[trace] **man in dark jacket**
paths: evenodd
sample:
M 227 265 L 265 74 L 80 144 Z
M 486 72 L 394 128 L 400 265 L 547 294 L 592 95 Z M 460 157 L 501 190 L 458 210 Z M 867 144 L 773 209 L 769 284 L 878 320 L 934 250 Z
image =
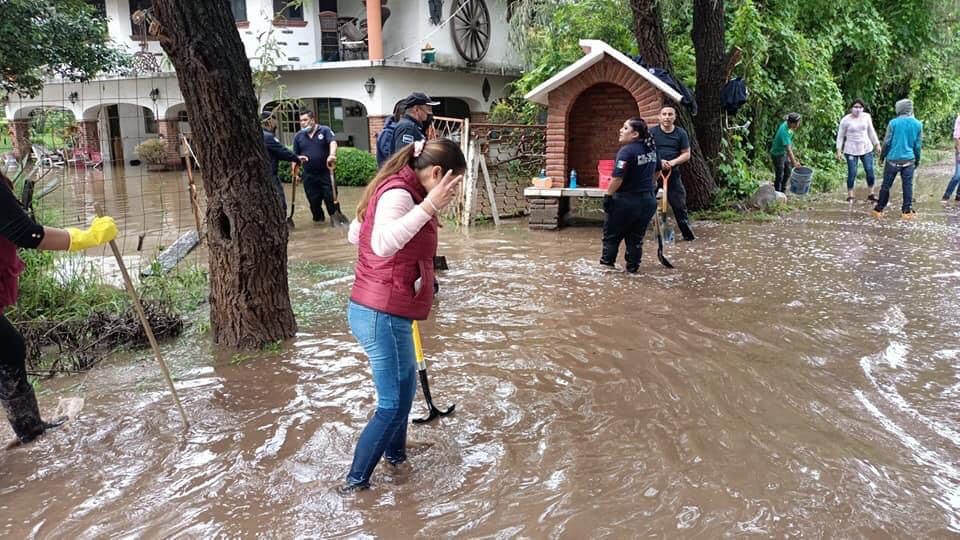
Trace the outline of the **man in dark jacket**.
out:
M 273 176 L 274 182 L 283 211 L 286 216 L 286 207 L 284 191 L 278 173 L 279 161 L 298 162 L 303 163 L 309 160 L 306 156 L 298 156 L 286 148 L 277 138 L 275 134 L 278 125 L 276 120 L 269 111 L 261 114 L 262 122 L 262 129 L 263 141 L 269 157 L 271 161 L 271 171 Z
M 388 117 L 383 129 L 377 137 L 376 156 L 378 168 L 382 166 L 393 153 L 393 147 L 394 133 L 397 123 L 402 118 L 405 111 L 405 99 L 399 101 L 395 104 L 393 116 Z
M 404 146 L 426 138 L 424 126 L 428 118 L 432 116 L 432 107 L 441 104 L 423 93 L 415 92 L 406 97 L 404 101 L 405 114 L 396 124 L 393 134 L 393 147 L 391 155 Z

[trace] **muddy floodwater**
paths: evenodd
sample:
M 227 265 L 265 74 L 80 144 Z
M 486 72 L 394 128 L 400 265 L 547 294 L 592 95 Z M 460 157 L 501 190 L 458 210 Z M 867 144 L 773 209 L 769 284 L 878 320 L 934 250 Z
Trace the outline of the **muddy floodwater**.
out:
M 918 221 L 899 221 L 899 182 L 895 187 L 890 217 L 871 219 L 864 191 L 851 206 L 838 195 L 769 223 L 696 223 L 697 241 L 667 246 L 675 271 L 658 266 L 649 234 L 639 276 L 598 272 L 599 227 L 575 227 L 556 232 L 530 232 L 523 221 L 463 233 L 442 228 L 440 252 L 450 261 L 431 319 L 422 325 L 433 399 L 440 408 L 456 403 L 455 414 L 410 430 L 410 467 L 395 472 L 379 466 L 371 490 L 343 499 L 335 491 L 348 469 L 357 437 L 374 408 L 375 398 L 363 351 L 350 336 L 344 315 L 350 282 L 293 281 L 292 296 L 321 295 L 325 309 L 278 349 L 247 356 L 214 351 L 202 335 L 163 345 L 192 427 L 186 434 L 149 353 L 117 357 L 89 373 L 42 383 L 41 406 L 51 412 L 62 397 L 83 396 L 86 405 L 77 419 L 28 447 L 0 453 L 0 536 L 44 538 L 163 537 L 460 537 L 513 538 L 746 537 L 934 538 L 960 535 L 960 208 L 939 205 L 948 170 L 932 168 L 918 176 Z M 301 192 L 290 249 L 291 261 L 318 261 L 347 273 L 355 255 L 342 229 L 311 225 Z M 127 220 L 149 230 L 190 212 L 184 198 L 162 216 Z M 104 197 L 117 203 L 137 190 L 110 188 Z M 346 209 L 356 200 L 357 190 L 345 190 Z M 413 416 L 426 413 L 418 392 Z M 179 175 L 156 175 L 162 181 L 179 182 Z

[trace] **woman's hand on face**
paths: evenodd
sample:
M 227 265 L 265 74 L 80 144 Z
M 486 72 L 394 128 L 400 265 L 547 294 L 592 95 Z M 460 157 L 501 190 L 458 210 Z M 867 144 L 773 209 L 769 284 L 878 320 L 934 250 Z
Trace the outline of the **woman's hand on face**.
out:
M 448 170 L 443 177 L 434 188 L 429 191 L 428 197 L 437 210 L 441 210 L 451 203 L 456 194 L 458 185 L 462 179 L 464 175 L 454 175 L 453 170 Z

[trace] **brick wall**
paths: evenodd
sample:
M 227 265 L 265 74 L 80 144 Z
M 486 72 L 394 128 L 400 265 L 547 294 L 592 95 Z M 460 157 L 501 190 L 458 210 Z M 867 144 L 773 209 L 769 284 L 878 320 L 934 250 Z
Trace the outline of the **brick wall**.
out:
M 638 107 L 631 94 L 626 89 L 611 83 L 599 83 L 585 90 L 576 100 L 570 111 L 567 129 L 567 139 L 568 145 L 566 172 L 574 168 L 577 172 L 579 187 L 595 187 L 599 186 L 598 160 L 614 158 L 621 145 L 618 141 L 618 132 L 625 120 L 638 114 Z
M 570 168 L 577 168 L 579 178 L 597 183 L 596 162 L 601 159 L 613 159 L 615 152 L 609 153 L 610 144 L 609 139 L 616 145 L 616 131 L 623 122 L 631 116 L 640 115 L 651 125 L 656 123 L 663 96 L 659 90 L 636 73 L 612 58 L 607 57 L 592 66 L 564 85 L 550 93 L 546 138 L 546 172 L 553 180 L 553 187 L 565 187 Z M 576 110 L 582 95 L 588 103 L 592 98 L 617 108 L 618 119 L 608 118 L 600 104 L 592 107 L 592 117 L 586 113 L 578 114 Z M 617 86 L 632 97 L 632 109 L 625 101 L 625 94 L 616 90 Z M 570 137 L 577 137 L 579 141 L 576 145 L 571 144 Z M 573 162 L 581 163 L 580 167 L 570 167 Z
M 524 188 L 530 186 L 532 177 L 544 166 L 544 126 L 473 123 L 471 127 L 471 138 L 478 142 L 480 150 L 484 153 L 500 217 L 511 217 L 525 215 L 529 212 L 528 202 L 523 195 Z M 479 218 L 492 218 L 492 211 L 481 170 L 478 166 L 477 182 L 475 189 L 475 202 L 472 215 Z
M 177 120 L 161 120 L 157 121 L 159 134 L 164 142 L 164 154 L 163 164 L 169 169 L 175 170 L 183 168 L 179 148 L 179 130 Z
M 374 155 L 376 155 L 376 141 L 386 122 L 388 115 L 382 116 L 368 116 L 368 130 L 370 137 L 370 152 Z

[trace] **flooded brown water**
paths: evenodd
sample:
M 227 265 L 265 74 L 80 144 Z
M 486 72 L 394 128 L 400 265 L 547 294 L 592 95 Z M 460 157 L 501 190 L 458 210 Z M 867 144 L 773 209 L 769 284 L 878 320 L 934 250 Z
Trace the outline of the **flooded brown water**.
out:
M 960 303 L 955 292 L 960 281 L 960 207 L 942 208 L 937 201 L 946 178 L 920 173 L 918 222 L 870 219 L 868 203 L 819 202 L 814 210 L 792 213 L 772 223 L 696 223 L 698 241 L 667 247 L 676 271 L 659 267 L 649 235 L 639 276 L 596 271 L 600 230 L 583 226 L 555 233 L 529 232 L 522 221 L 466 234 L 442 228 L 440 250 L 450 261 L 431 320 L 422 326 L 434 399 L 441 408 L 456 402 L 456 413 L 427 426 L 410 427 L 411 467 L 396 473 L 378 467 L 371 490 L 345 500 L 335 493 L 349 466 L 354 444 L 376 402 L 365 359 L 348 330 L 343 313 L 350 284 L 294 283 L 293 297 L 322 289 L 336 307 L 302 328 L 281 350 L 247 358 L 214 352 L 202 337 L 164 346 L 193 428 L 181 436 L 176 412 L 149 355 L 114 361 L 86 375 L 44 383 L 41 406 L 52 410 L 60 397 L 83 395 L 87 404 L 79 418 L 32 446 L 0 454 L 0 534 L 13 537 L 442 537 L 528 538 L 785 536 L 931 538 L 960 534 Z M 348 268 L 356 253 L 343 239 L 345 231 L 309 225 L 305 207 L 291 242 L 291 258 Z M 413 415 L 425 414 L 419 393 Z

